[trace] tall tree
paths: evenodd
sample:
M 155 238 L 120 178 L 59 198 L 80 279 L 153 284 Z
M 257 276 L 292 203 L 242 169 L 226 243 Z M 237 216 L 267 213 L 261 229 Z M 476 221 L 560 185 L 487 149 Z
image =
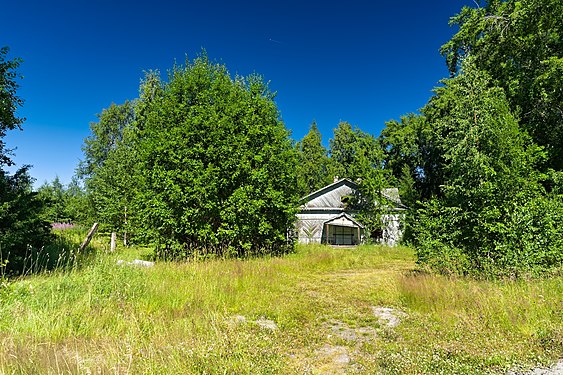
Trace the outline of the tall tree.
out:
M 341 178 L 348 178 L 358 183 L 358 194 L 350 199 L 348 203 L 350 207 L 357 212 L 358 217 L 366 227 L 368 236 L 373 232 L 380 230 L 383 222 L 381 216 L 385 211 L 385 206 L 388 202 L 383 193 L 384 189 L 388 187 L 390 174 L 384 167 L 384 156 L 383 149 L 377 139 L 370 134 L 364 132 L 358 128 L 353 128 L 348 122 L 340 122 L 334 132 L 334 138 L 330 140 L 330 155 L 335 174 Z
M 301 195 L 305 195 L 315 191 L 332 182 L 332 178 L 330 175 L 330 160 L 328 157 L 328 152 L 322 144 L 322 136 L 315 121 L 310 126 L 309 132 L 305 135 L 301 141 L 296 144 L 296 148 L 299 153 L 299 173 L 300 191 Z
M 45 217 L 52 223 L 61 223 L 70 221 L 66 211 L 65 187 L 61 182 L 58 176 L 50 183 L 46 182 L 38 188 L 38 196 L 46 202 Z
M 273 96 L 260 76 L 231 78 L 225 66 L 210 62 L 205 54 L 183 67 L 176 66 L 169 74 L 168 82 L 160 82 L 153 76 L 147 77 L 137 112 L 136 127 L 138 134 L 134 147 L 139 163 L 135 180 L 137 188 L 135 198 L 139 226 L 162 255 L 174 257 L 201 251 L 219 254 L 241 255 L 260 252 L 277 253 L 293 248 L 287 236 L 294 222 L 297 193 L 297 154 L 290 143 L 288 131 L 280 120 Z
M 85 141 L 83 148 L 85 158 L 79 168 L 79 175 L 84 179 L 93 219 L 102 223 L 102 226 L 110 230 L 122 233 L 126 243 L 128 234 L 130 235 L 130 223 L 134 213 L 132 209 L 135 186 L 133 179 L 137 165 L 137 157 L 134 151 L 133 146 L 137 136 L 136 123 L 136 107 L 137 103 L 128 101 L 120 105 L 112 104 L 99 115 L 99 121 L 90 125 L 92 133 Z
M 19 76 L 17 69 L 21 63 L 20 59 L 7 60 L 8 47 L 0 48 L 0 256 L 1 260 L 0 268 L 5 267 L 12 272 L 22 272 L 22 267 L 29 252 L 30 248 L 38 248 L 46 244 L 50 239 L 50 228 L 49 223 L 42 219 L 43 203 L 32 190 L 32 179 L 28 174 L 29 166 L 20 167 L 12 176 L 2 169 L 4 165 L 13 165 L 10 153 L 5 147 L 3 138 L 9 130 L 20 129 L 24 119 L 17 116 L 16 111 L 23 104 L 23 100 L 17 96 L 18 84 L 16 80 Z
M 559 0 L 490 0 L 482 7 L 474 8 L 464 7 L 459 14 L 452 18 L 451 23 L 459 26 L 459 30 L 450 41 L 441 48 L 450 70 L 454 75 L 459 69 L 461 60 L 467 56 L 472 56 L 477 67 L 485 71 L 492 77 L 494 84 L 504 89 L 512 111 L 519 114 L 521 118 L 521 126 L 531 134 L 534 140 L 548 151 L 549 160 L 547 166 L 560 171 L 563 170 L 563 84 L 563 3 Z
M 329 151 L 334 170 L 341 179 L 345 177 L 354 180 L 365 178 L 371 173 L 373 169 L 380 170 L 383 165 L 383 151 L 375 137 L 370 134 L 364 132 L 358 128 L 354 128 L 347 122 L 340 122 L 334 132 L 334 136 L 329 142 Z
M 384 151 L 384 168 L 390 172 L 398 185 L 402 201 L 409 207 L 413 207 L 417 201 L 426 199 L 440 194 L 439 186 L 442 180 L 442 172 L 443 156 L 436 148 L 433 139 L 433 129 L 424 115 L 409 114 L 401 117 L 400 121 L 393 120 L 388 122 L 378 138 Z
M 97 169 L 103 166 L 107 159 L 111 157 L 111 153 L 122 145 L 127 128 L 131 127 L 135 118 L 135 113 L 134 104 L 127 100 L 124 104 L 120 105 L 112 103 L 109 108 L 105 109 L 98 115 L 99 121 L 90 124 L 91 135 L 86 138 L 82 147 L 85 157 L 79 167 L 79 174 L 84 177 L 95 174 Z
M 417 249 L 419 261 L 446 272 L 516 273 L 556 267 L 562 261 L 561 252 L 561 230 L 551 230 L 541 225 L 546 219 L 531 221 L 532 217 L 541 217 L 562 224 L 562 215 L 547 210 L 540 181 L 542 176 L 536 169 L 544 154 L 519 127 L 518 120 L 511 111 L 503 89 L 495 87 L 487 73 L 479 70 L 471 59 L 467 59 L 460 74 L 454 78 L 443 81 L 444 86 L 435 90 L 436 94 L 422 110 L 433 127 L 433 142 L 438 152 L 443 155 L 443 178 L 440 185 L 443 194 L 427 201 L 412 224 L 413 233 L 412 240 Z M 534 232 L 535 236 L 526 236 L 522 230 Z M 525 229 L 521 224 L 527 220 L 529 226 Z M 541 243 L 550 245 L 547 249 Z

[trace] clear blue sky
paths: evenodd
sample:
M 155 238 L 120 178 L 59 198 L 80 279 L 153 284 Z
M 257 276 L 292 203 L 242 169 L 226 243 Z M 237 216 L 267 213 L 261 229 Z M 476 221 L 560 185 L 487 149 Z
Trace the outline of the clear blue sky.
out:
M 64 183 L 69 182 L 82 155 L 81 146 L 85 137 L 89 135 L 89 123 L 96 120 L 96 115 L 113 102 L 120 103 L 138 96 L 138 86 L 144 70 L 158 69 L 165 73 L 176 61 L 183 64 L 186 54 L 191 60 L 205 47 L 210 58 L 225 63 L 231 74 L 246 75 L 255 72 L 262 74 L 278 94 L 276 100 L 283 120 L 295 139 L 302 139 L 312 121 L 316 120 L 326 144 L 339 120 L 345 120 L 377 136 L 387 121 L 418 110 L 426 103 L 438 81 L 448 74 L 438 50 L 456 31 L 448 26 L 448 20 L 464 6 L 476 6 L 472 0 L 340 1 L 154 1 L 59 1 L 17 0 L 2 3 L 0 45 L 11 47 L 10 57 L 21 57 L 24 61 L 19 71 L 24 75 L 19 92 L 25 103 L 19 114 L 27 118 L 22 131 L 11 131 L 6 139 L 8 146 L 15 149 L 17 165 L 32 164 L 31 175 L 37 179 L 36 186 L 59 176 Z

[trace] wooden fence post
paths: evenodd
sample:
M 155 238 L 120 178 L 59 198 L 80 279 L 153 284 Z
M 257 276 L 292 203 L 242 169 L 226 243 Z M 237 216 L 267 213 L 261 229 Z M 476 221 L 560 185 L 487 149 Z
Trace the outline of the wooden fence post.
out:
M 81 252 L 87 247 L 98 228 L 98 223 L 94 223 L 94 224 L 88 233 L 85 239 L 81 245 L 80 246 L 79 251 Z
M 110 252 L 114 252 L 116 248 L 116 232 L 112 232 L 111 235 Z
M 123 243 L 126 248 L 128 246 L 127 235 L 127 206 L 125 206 L 124 211 L 124 228 Z

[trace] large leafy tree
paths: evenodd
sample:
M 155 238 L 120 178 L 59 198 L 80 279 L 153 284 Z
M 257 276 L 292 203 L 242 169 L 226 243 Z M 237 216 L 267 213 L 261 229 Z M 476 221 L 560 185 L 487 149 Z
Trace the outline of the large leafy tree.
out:
M 383 163 L 383 151 L 375 137 L 370 134 L 364 132 L 360 129 L 351 125 L 347 122 L 343 121 L 334 130 L 334 134 L 333 138 L 329 140 L 329 152 L 333 167 L 334 172 L 341 178 L 348 178 L 354 180 L 363 179 L 369 176 L 373 170 L 381 170 Z
M 305 135 L 301 141 L 296 144 L 296 148 L 299 153 L 299 175 L 300 191 L 301 195 L 305 195 L 315 191 L 332 182 L 330 160 L 328 157 L 328 152 L 322 144 L 322 137 L 315 121 L 310 126 L 309 132 Z
M 0 246 L 1 262 L 0 267 L 4 267 L 13 272 L 21 272 L 26 256 L 31 255 L 31 249 L 40 247 L 48 242 L 50 235 L 50 225 L 42 219 L 43 203 L 32 190 L 32 179 L 28 174 L 29 166 L 24 166 L 11 175 L 2 168 L 7 165 L 13 165 L 10 155 L 10 151 L 5 148 L 3 138 L 9 130 L 20 129 L 24 119 L 17 116 L 16 111 L 23 104 L 23 100 L 17 96 L 18 85 L 17 80 L 18 76 L 17 69 L 21 63 L 20 59 L 7 60 L 8 47 L 0 48 Z
M 130 224 L 134 214 L 132 207 L 136 187 L 133 182 L 137 165 L 137 158 L 133 146 L 137 136 L 136 129 L 136 105 L 140 103 L 127 101 L 120 105 L 112 104 L 98 116 L 99 121 L 90 124 L 92 134 L 86 139 L 83 148 L 85 158 L 79 168 L 79 174 L 85 181 L 91 217 L 102 224 L 104 228 L 123 233 L 125 244 L 130 233 Z
M 364 132 L 357 127 L 353 128 L 348 122 L 340 122 L 334 132 L 334 137 L 329 141 L 332 167 L 335 175 L 341 178 L 348 178 L 358 183 L 358 195 L 349 198 L 350 208 L 356 211 L 358 217 L 366 227 L 368 234 L 380 230 L 383 222 L 381 217 L 386 211 L 385 206 L 388 202 L 383 193 L 384 189 L 388 187 L 391 173 L 384 169 L 384 156 L 383 149 L 377 139 L 370 134 Z
M 408 207 L 415 207 L 416 202 L 428 199 L 431 197 L 440 195 L 439 186 L 442 180 L 443 155 L 436 149 L 436 145 L 433 141 L 433 132 L 432 128 L 424 115 L 414 114 L 409 114 L 401 117 L 399 121 L 393 120 L 388 122 L 378 138 L 384 151 L 384 167 L 392 176 L 399 189 L 401 199 Z
M 291 144 L 288 131 L 280 120 L 273 96 L 260 76 L 231 78 L 225 66 L 213 63 L 204 55 L 182 67 L 175 66 L 169 74 L 168 82 L 160 82 L 155 75 L 148 75 L 141 96 L 136 123 L 138 135 L 134 150 L 138 156 L 139 166 L 135 182 L 138 187 L 135 198 L 139 226 L 163 255 L 171 256 L 188 255 L 198 251 L 220 254 L 237 255 L 266 252 L 279 253 L 292 248 L 287 236 L 294 222 L 297 193 L 297 154 Z
M 440 183 L 441 195 L 426 201 L 412 225 L 412 241 L 417 248 L 419 261 L 445 272 L 456 272 L 515 273 L 549 269 L 561 265 L 561 230 L 553 230 L 541 225 L 546 221 L 562 224 L 560 213 L 548 210 L 537 166 L 544 154 L 519 127 L 518 120 L 511 111 L 503 89 L 495 87 L 487 73 L 479 70 L 469 58 L 464 63 L 460 74 L 454 78 L 443 81 L 444 86 L 438 89 L 423 111 L 433 128 L 433 142 L 437 150 L 443 157 L 443 174 Z M 532 232 L 535 236 L 528 236 L 522 231 Z M 528 219 L 528 226 L 522 225 Z
M 512 111 L 521 117 L 521 126 L 530 133 L 534 140 L 548 151 L 548 167 L 563 171 L 563 77 L 563 3 L 559 0 L 489 0 L 484 6 L 475 8 L 464 7 L 459 14 L 452 18 L 451 23 L 459 26 L 459 30 L 450 41 L 441 48 L 453 75 L 459 70 L 461 61 L 468 56 L 472 56 L 477 67 L 490 75 L 495 85 L 503 88 Z

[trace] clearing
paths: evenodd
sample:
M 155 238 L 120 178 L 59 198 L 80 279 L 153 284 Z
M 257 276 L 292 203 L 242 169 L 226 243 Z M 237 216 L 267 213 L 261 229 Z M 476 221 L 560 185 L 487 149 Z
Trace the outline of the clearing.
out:
M 483 281 L 428 275 L 417 271 L 412 250 L 402 247 L 363 246 L 345 249 L 310 245 L 298 247 L 297 253 L 277 258 L 174 263 L 158 262 L 151 268 L 125 263 L 147 255 L 144 249 L 123 249 L 114 254 L 99 254 L 82 267 L 3 282 L 0 292 L 0 373 L 26 373 L 199 374 L 238 374 L 443 373 L 450 374 L 521 373 L 538 366 L 549 366 L 563 356 L 563 278 L 520 281 Z

